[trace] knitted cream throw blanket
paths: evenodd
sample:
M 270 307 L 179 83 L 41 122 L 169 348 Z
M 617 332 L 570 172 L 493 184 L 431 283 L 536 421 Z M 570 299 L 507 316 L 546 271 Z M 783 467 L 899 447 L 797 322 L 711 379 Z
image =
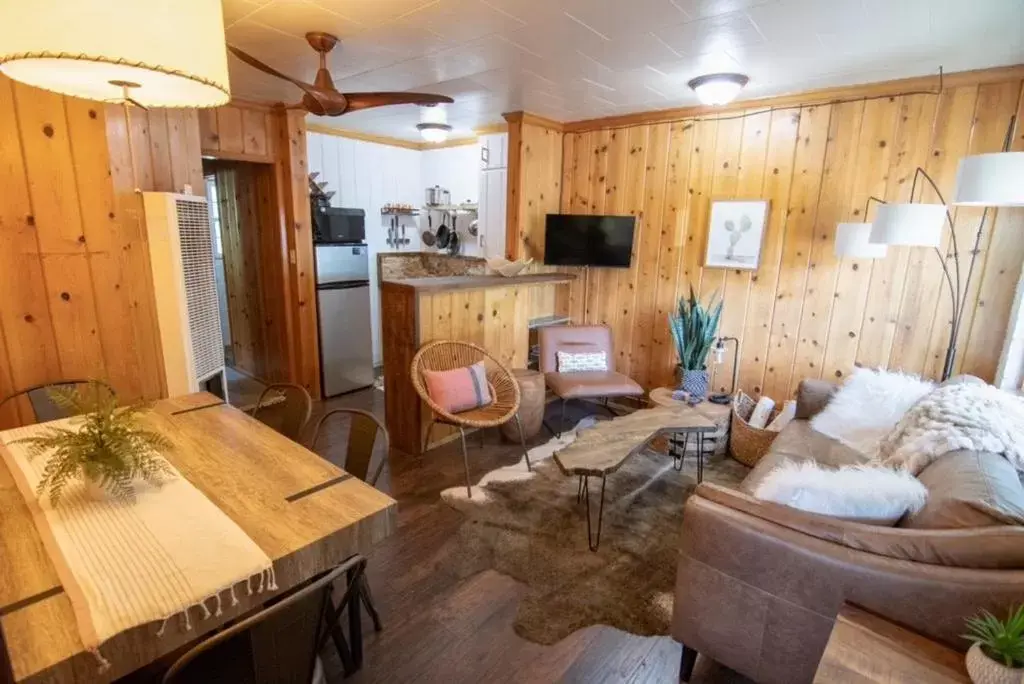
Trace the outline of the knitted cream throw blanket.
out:
M 57 509 L 35 495 L 46 458 L 28 459 L 25 445 L 11 444 L 16 440 L 36 435 L 49 426 L 69 427 L 75 418 L 5 431 L 0 438 L 7 448 L 0 451 L 33 515 L 34 521 L 73 608 L 83 644 L 97 656 L 103 668 L 106 664 L 98 649 L 104 641 L 123 631 L 152 622 L 154 632 L 161 635 L 166 628 L 191 630 L 194 619 L 205 619 L 238 602 L 237 593 L 277 589 L 270 559 L 243 530 L 177 471 L 158 488 L 140 483 L 135 504 L 91 498 L 84 484 L 69 484 Z
M 939 387 L 925 396 L 908 411 L 892 431 L 880 441 L 877 458 L 885 466 L 906 468 L 916 475 L 940 456 L 948 452 L 961 449 L 992 452 L 1005 456 L 1019 472 L 1024 472 L 1024 399 L 986 384 L 954 384 Z

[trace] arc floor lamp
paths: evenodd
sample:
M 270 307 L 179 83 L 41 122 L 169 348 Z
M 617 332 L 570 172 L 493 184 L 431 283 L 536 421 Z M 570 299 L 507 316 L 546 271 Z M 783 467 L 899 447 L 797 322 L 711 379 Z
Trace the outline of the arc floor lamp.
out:
M 984 207 L 971 250 L 965 255 L 958 243 L 953 219 L 943 194 L 935 182 L 923 168 L 917 167 L 914 173 L 910 201 L 906 203 L 891 202 L 872 196 L 865 203 L 865 218 L 872 202 L 879 204 L 875 219 L 872 223 L 840 223 L 836 229 L 835 256 L 861 258 L 885 258 L 888 246 L 920 246 L 933 248 L 941 263 L 945 281 L 949 288 L 952 308 L 952 324 L 942 372 L 943 381 L 952 374 L 957 352 L 957 343 L 969 289 L 990 207 L 1024 207 L 1024 152 L 1009 152 L 1017 119 L 1014 115 L 1010 121 L 1001 152 L 968 156 L 960 160 L 952 205 Z M 940 204 L 913 202 L 921 178 L 930 185 Z M 949 226 L 952 269 L 941 249 L 943 225 Z M 968 255 L 966 274 L 961 278 L 962 262 Z

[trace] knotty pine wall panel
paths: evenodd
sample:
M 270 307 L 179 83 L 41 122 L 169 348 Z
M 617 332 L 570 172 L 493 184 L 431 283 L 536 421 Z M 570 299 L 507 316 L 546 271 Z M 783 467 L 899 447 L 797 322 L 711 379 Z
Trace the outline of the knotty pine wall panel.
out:
M 886 97 L 758 111 L 747 118 L 725 115 L 564 133 L 561 211 L 594 214 L 631 213 L 638 218 L 631 269 L 577 269 L 578 279 L 556 303 L 580 322 L 609 324 L 614 330 L 617 369 L 649 388 L 674 383 L 675 353 L 665 318 L 691 286 L 705 298 L 716 292 L 726 298 L 721 334 L 740 338 L 739 386 L 749 393 L 788 398 L 805 376 L 841 381 L 856 365 L 888 367 L 938 377 L 950 329 L 950 300 L 937 255 L 927 248 L 891 248 L 885 260 L 837 259 L 832 251 L 837 223 L 861 220 L 869 194 L 896 202 L 909 199 L 914 169 L 920 164 L 933 176 L 947 199 L 952 195 L 958 160 L 967 154 L 998 151 L 1012 114 L 1019 115 L 1012 149 L 1024 150 L 1022 81 L 1016 78 L 998 82 L 957 83 L 940 93 Z M 1016 285 L 1024 257 L 1024 209 L 989 210 L 976 268 L 967 284 L 967 263 L 961 263 L 961 283 L 968 293 L 955 370 L 993 380 Z M 711 201 L 735 199 L 768 199 L 770 216 L 757 272 L 703 268 Z M 956 234 L 963 256 L 970 251 L 982 212 L 974 208 L 953 208 Z M 731 347 L 724 364 L 712 368 L 714 389 L 727 389 L 732 375 Z M 540 220 L 521 222 L 520 244 L 536 245 L 544 225 Z M 914 201 L 938 201 L 922 180 Z
M 129 124 L 122 107 L 61 96 L 0 78 L 0 279 L 0 398 L 32 385 L 64 379 L 97 378 L 108 380 L 124 400 L 157 399 L 165 393 L 141 200 L 135 191 L 180 191 L 188 183 L 197 194 L 204 190 L 200 163 L 198 116 L 194 110 L 132 110 Z M 30 418 L 24 407 L 12 407 L 0 415 L 0 427 L 12 426 Z M 130 124 L 133 145 L 127 144 Z

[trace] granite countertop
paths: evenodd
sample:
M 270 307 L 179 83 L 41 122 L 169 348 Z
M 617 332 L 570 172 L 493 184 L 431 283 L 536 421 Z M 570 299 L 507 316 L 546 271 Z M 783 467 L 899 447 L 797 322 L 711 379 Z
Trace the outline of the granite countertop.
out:
M 499 287 L 524 286 L 554 283 L 565 283 L 575 280 L 576 275 L 565 273 L 543 273 L 509 277 L 504 277 L 499 275 L 487 276 L 464 276 L 426 277 L 395 279 L 384 279 L 384 284 L 411 288 L 420 293 L 483 289 Z

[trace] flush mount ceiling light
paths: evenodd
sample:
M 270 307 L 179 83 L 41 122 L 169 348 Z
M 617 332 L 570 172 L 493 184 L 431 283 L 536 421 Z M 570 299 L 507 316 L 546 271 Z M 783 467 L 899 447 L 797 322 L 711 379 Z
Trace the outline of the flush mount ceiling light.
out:
M 727 104 L 732 101 L 750 80 L 746 75 L 735 73 L 721 73 L 700 76 L 689 81 L 688 86 L 694 90 L 702 103 L 712 106 L 718 106 Z
M 440 106 L 425 106 L 421 108 L 421 121 L 416 127 L 425 141 L 431 143 L 440 143 L 446 141 L 452 128 L 447 122 L 445 110 Z
M 127 98 L 146 107 L 211 107 L 226 104 L 230 99 L 229 82 L 221 3 L 207 0 L 50 0 L 0 2 L 0 70 L 14 80 L 59 93 L 94 100 L 120 102 Z

